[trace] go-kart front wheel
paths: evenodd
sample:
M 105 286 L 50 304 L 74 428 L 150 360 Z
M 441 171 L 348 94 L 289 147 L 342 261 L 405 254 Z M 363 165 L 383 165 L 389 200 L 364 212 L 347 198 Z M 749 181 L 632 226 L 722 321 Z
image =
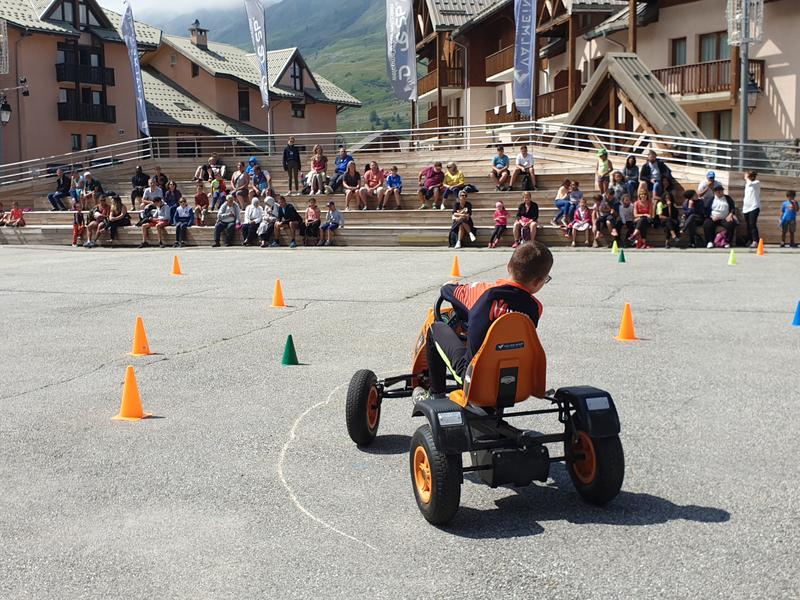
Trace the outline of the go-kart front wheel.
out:
M 381 405 L 380 398 L 377 387 L 377 377 L 371 370 L 361 369 L 354 374 L 349 385 L 346 402 L 346 421 L 348 433 L 352 440 L 358 445 L 363 446 L 371 444 L 377 434 L 380 419 Z
M 460 501 L 462 466 L 460 455 L 446 455 L 436 449 L 431 427 L 427 424 L 418 428 L 412 438 L 410 450 L 410 468 L 412 484 L 418 507 L 427 521 L 435 525 L 443 525 L 450 521 L 457 512 Z
M 624 477 L 624 454 L 619 436 L 596 438 L 589 436 L 584 430 L 568 428 L 565 443 L 565 453 L 567 469 L 574 486 L 579 494 L 592 504 L 603 505 L 616 497 L 621 488 Z

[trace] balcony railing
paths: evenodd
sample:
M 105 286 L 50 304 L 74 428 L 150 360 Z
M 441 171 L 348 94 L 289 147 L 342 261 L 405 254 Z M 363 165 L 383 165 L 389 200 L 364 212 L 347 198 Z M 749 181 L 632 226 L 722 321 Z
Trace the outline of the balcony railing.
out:
M 732 79 L 731 60 L 719 60 L 658 69 L 653 71 L 654 75 L 662 84 L 670 95 L 693 95 L 731 91 Z M 757 84 L 763 89 L 764 83 L 764 60 L 749 60 L 749 71 L 754 77 Z
M 463 69 L 457 68 L 445 67 L 443 73 L 444 78 L 442 82 L 442 87 L 463 87 L 464 81 Z M 437 89 L 438 83 L 438 69 L 434 69 L 418 80 L 418 94 L 422 95 Z
M 91 122 L 116 123 L 116 113 L 115 106 L 111 105 L 98 105 L 82 103 L 76 103 L 58 102 L 58 121 L 78 121 Z
M 485 71 L 486 79 L 514 67 L 514 46 L 512 45 L 486 57 L 485 60 Z
M 570 111 L 569 100 L 569 87 L 565 87 L 537 96 L 536 102 L 537 104 L 537 118 L 544 118 L 566 113 Z M 575 96 L 576 100 L 585 86 L 581 85 L 576 91 Z
M 509 112 L 507 106 L 502 106 L 487 110 L 485 116 L 487 126 L 488 125 L 511 123 L 522 121 L 527 119 L 517 110 L 515 105 L 512 105 L 511 111 Z
M 115 74 L 112 68 L 97 67 L 85 65 L 63 63 L 56 65 L 57 82 L 62 82 L 66 81 L 80 83 L 115 86 Z

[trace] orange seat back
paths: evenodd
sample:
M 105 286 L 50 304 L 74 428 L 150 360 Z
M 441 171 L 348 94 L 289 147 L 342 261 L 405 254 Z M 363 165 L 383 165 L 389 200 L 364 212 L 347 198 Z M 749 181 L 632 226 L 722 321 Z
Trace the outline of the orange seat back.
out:
M 490 327 L 482 345 L 469 364 L 464 379 L 463 402 L 484 407 L 507 407 L 533 396 L 541 398 L 545 396 L 546 382 L 546 356 L 537 334 L 535 326 L 529 317 L 520 313 L 508 313 L 496 319 Z

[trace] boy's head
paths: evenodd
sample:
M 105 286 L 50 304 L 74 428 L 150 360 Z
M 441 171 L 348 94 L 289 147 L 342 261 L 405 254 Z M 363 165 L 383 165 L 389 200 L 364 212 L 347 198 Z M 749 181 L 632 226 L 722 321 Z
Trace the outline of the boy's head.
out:
M 499 145 L 496 148 L 498 156 L 499 154 L 501 157 L 504 153 L 504 147 Z
M 202 183 L 198 183 L 196 187 L 196 191 L 201 194 L 204 190 L 204 184 Z
M 508 272 L 512 280 L 521 284 L 532 294 L 540 290 L 549 280 L 549 274 L 553 264 L 553 256 L 550 250 L 543 244 L 537 241 L 532 241 L 521 246 L 515 250 L 507 266 Z
M 391 167 L 391 170 L 392 174 L 396 175 L 398 172 L 398 167 L 395 165 Z
M 754 170 L 749 170 L 746 175 L 749 180 L 752 181 L 756 180 L 757 176 L 757 172 Z
M 317 203 L 315 198 L 314 197 L 310 197 L 312 198 L 309 198 L 308 203 L 309 207 L 315 208 Z
M 790 190 L 786 192 L 786 198 L 790 200 L 794 200 L 796 197 L 796 193 L 794 190 Z
M 333 210 L 335 210 L 335 202 L 332 200 L 328 202 L 328 209 L 332 211 Z
M 622 197 L 622 204 L 626 207 L 630 206 L 631 202 L 631 199 L 629 194 L 624 194 Z

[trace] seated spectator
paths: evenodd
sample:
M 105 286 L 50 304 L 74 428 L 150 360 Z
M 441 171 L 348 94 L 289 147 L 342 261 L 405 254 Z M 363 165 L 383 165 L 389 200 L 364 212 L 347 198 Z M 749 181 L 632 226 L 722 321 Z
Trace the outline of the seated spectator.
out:
M 71 180 L 69 176 L 65 175 L 62 169 L 58 168 L 56 172 L 56 180 L 55 184 L 56 190 L 48 195 L 48 200 L 52 206 L 51 211 L 64 211 L 68 210 L 64 204 L 62 199 L 70 197 Z
M 328 210 L 325 223 L 320 226 L 321 231 L 322 231 L 318 245 L 328 246 L 332 246 L 336 229 L 341 229 L 344 225 L 344 218 L 341 212 L 336 209 L 334 201 L 330 200 L 328 203 Z
M 256 156 L 252 156 L 248 159 L 248 163 L 246 169 L 247 174 L 251 176 L 251 177 L 255 174 L 255 170 L 258 165 L 258 161 Z
M 714 195 L 713 188 L 716 182 L 714 171 L 708 171 L 705 179 L 699 183 L 697 190 L 697 194 L 700 200 L 710 204 L 713 200 Z
M 496 248 L 501 239 L 503 234 L 507 228 L 508 222 L 510 214 L 505 207 L 502 201 L 497 201 L 495 205 L 495 210 L 493 215 L 495 226 L 493 233 L 488 244 L 488 248 Z
M 684 200 L 682 207 L 683 217 L 683 222 L 681 232 L 688 236 L 688 246 L 691 248 L 696 248 L 698 243 L 702 244 L 702 240 L 697 235 L 697 228 L 702 226 L 707 216 L 706 208 L 705 204 L 694 190 L 688 190 L 683 194 Z
M 532 154 L 528 153 L 528 149 L 526 145 L 520 146 L 520 152 L 517 156 L 515 162 L 515 168 L 511 176 L 510 187 L 512 190 L 519 179 L 524 178 L 529 182 L 525 187 L 527 189 L 536 190 L 536 177 L 534 167 L 534 158 Z
M 4 226 L 5 224 L 5 218 L 7 215 L 6 210 L 5 212 L 4 206 L 2 202 L 0 202 L 0 226 Z
M 300 194 L 299 179 L 299 173 L 301 169 L 301 162 L 300 151 L 295 145 L 295 140 L 294 136 L 289 136 L 288 142 L 283 151 L 282 164 L 284 170 L 287 174 L 288 180 L 288 195 Z
M 215 210 L 225 202 L 227 195 L 226 183 L 225 182 L 222 175 L 218 173 L 212 181 L 211 184 L 211 211 Z
M 710 213 L 703 224 L 704 233 L 707 248 L 711 248 L 715 247 L 716 243 L 715 237 L 717 228 L 722 228 L 724 232 L 724 239 L 720 240 L 722 248 L 730 248 L 732 242 L 735 229 L 737 223 L 735 215 L 735 205 L 733 199 L 725 193 L 723 184 L 717 181 L 713 187 L 714 197 L 711 203 Z
M 538 205 L 532 199 L 531 191 L 525 191 L 523 194 L 523 202 L 519 205 L 513 229 L 514 241 L 512 248 L 516 248 L 525 241 L 524 238 L 523 230 L 527 230 L 530 235 L 530 241 L 535 241 L 537 232 L 539 213 Z
M 166 194 L 168 184 L 170 180 L 166 174 L 162 172 L 162 168 L 158 165 L 154 167 L 154 172 L 152 176 L 156 181 L 158 186 L 162 191 L 163 194 Z
M 259 237 L 261 241 L 260 247 L 264 248 L 268 246 L 274 235 L 276 218 L 275 214 L 276 206 L 274 199 L 270 196 L 265 197 L 265 204 L 263 210 L 263 216 L 261 224 L 257 231 Z
M 96 203 L 90 213 L 90 218 L 87 224 L 87 241 L 83 246 L 87 248 L 93 248 L 97 246 L 97 240 L 99 236 L 108 226 L 108 218 L 110 211 L 110 206 L 107 201 L 106 196 L 102 195 L 97 197 Z
M 397 165 L 391 167 L 390 173 L 386 178 L 386 191 L 383 198 L 383 202 L 379 203 L 378 210 L 388 209 L 388 201 L 393 198 L 395 202 L 395 209 L 401 209 L 401 197 L 403 185 L 401 176 L 399 174 Z
M 788 233 L 789 239 L 789 247 L 794 248 L 798 248 L 795 239 L 797 215 L 800 208 L 798 201 L 796 199 L 796 192 L 792 190 L 788 190 L 785 195 L 786 199 L 781 206 L 781 211 L 780 224 L 782 234 L 780 248 L 786 247 L 786 238 Z
M 152 204 L 157 198 L 164 200 L 164 194 L 160 187 L 158 187 L 158 183 L 155 178 L 151 178 L 149 183 L 149 187 L 143 191 L 142 202 L 149 204 Z
M 597 153 L 596 176 L 596 185 L 601 194 L 604 194 L 608 188 L 610 183 L 610 175 L 613 170 L 613 165 L 605 149 L 600 149 Z
M 243 240 L 241 245 L 246 246 L 252 244 L 256 238 L 258 229 L 263 221 L 264 212 L 260 205 L 260 200 L 257 196 L 251 198 L 251 201 L 244 212 L 242 223 L 241 232 Z
M 238 201 L 240 191 L 244 192 L 244 198 L 247 198 L 247 193 L 250 183 L 250 175 L 246 172 L 244 163 L 240 161 L 237 165 L 237 169 L 231 177 L 231 192 Z M 246 207 L 240 203 L 240 209 L 242 210 Z
M 628 239 L 633 233 L 635 225 L 634 212 L 634 205 L 631 196 L 626 193 L 622 198 L 622 200 L 618 208 L 618 214 L 617 229 L 619 234 L 618 239 L 623 241 Z
M 639 168 L 637 164 L 635 155 L 630 155 L 626 158 L 626 162 L 622 172 L 623 178 L 623 182 L 626 188 L 626 191 L 630 198 L 637 197 L 639 184 Z
M 598 194 L 594 196 L 594 205 L 592 218 L 593 224 L 594 241 L 593 246 L 598 248 L 607 233 L 610 239 L 609 245 L 613 245 L 613 241 L 617 240 L 619 245 L 619 230 L 621 223 L 621 219 L 618 210 L 613 201 L 609 201 L 609 196 Z M 633 208 L 631 205 L 630 215 L 633 220 Z
M 291 203 L 287 203 L 285 197 L 281 195 L 278 201 L 278 208 L 276 214 L 276 230 L 275 239 L 271 246 L 278 246 L 281 232 L 285 229 L 289 230 L 291 237 L 291 241 L 289 245 L 292 249 L 297 247 L 296 236 L 302 225 L 302 219 L 296 209 Z
M 442 199 L 442 188 L 444 181 L 445 174 L 442 170 L 442 163 L 438 161 L 431 166 L 421 170 L 418 177 L 418 198 L 421 203 L 420 209 L 427 209 L 426 201 L 432 198 L 432 206 L 435 210 L 437 202 L 440 202 L 440 209 L 444 209 L 444 203 Z
M 86 230 L 84 216 L 80 201 L 76 201 L 73 205 L 73 211 L 75 211 L 73 217 L 73 228 L 72 247 L 76 247 L 80 241 L 83 245 L 83 238 Z M 2 207 L 0 205 L 0 213 Z
M 571 206 L 570 199 L 571 180 L 565 179 L 558 189 L 555 199 L 555 206 L 559 209 L 551 223 L 551 225 L 558 226 L 566 226 L 566 220 Z
M 645 249 L 650 247 L 647 245 L 646 236 L 651 225 L 654 211 L 649 192 L 644 190 L 639 192 L 639 196 L 637 201 L 634 205 L 634 232 L 628 240 L 635 243 L 637 249 Z
M 334 194 L 342 187 L 343 179 L 349 163 L 354 161 L 353 156 L 349 154 L 344 146 L 340 146 L 338 154 L 335 160 L 335 164 L 334 175 L 330 184 Z
M 311 195 L 323 195 L 325 192 L 327 158 L 324 156 L 322 146 L 318 144 L 314 146 L 313 151 L 309 184 L 311 188 Z
M 240 215 L 240 208 L 233 195 L 229 194 L 226 198 L 225 203 L 219 208 L 212 247 L 220 247 L 220 239 L 223 232 L 225 233 L 225 246 L 232 246 L 233 242 L 233 238 Z
M 465 177 L 462 171 L 459 170 L 455 162 L 451 162 L 447 164 L 443 184 L 443 201 L 441 207 L 445 206 L 444 200 L 446 200 L 451 196 L 458 198 L 459 194 L 465 187 Z
M 164 196 L 164 201 L 167 206 L 169 206 L 171 212 L 174 213 L 179 203 L 179 201 L 182 196 L 182 194 L 178 188 L 176 182 L 170 180 L 167 185 L 167 190 Z
M 173 247 L 182 247 L 186 246 L 186 237 L 187 229 L 193 225 L 196 219 L 194 210 L 189 206 L 186 197 L 180 198 L 178 206 L 175 210 L 172 219 L 175 226 L 175 236 L 176 240 Z
M 310 238 L 320 238 L 321 213 L 320 209 L 317 205 L 316 199 L 312 197 L 308 202 L 308 206 L 305 211 L 304 216 L 304 226 L 303 231 L 304 245 L 310 245 Z
M 497 146 L 497 154 L 493 157 L 492 164 L 492 169 L 489 174 L 498 191 L 506 191 L 510 190 L 509 182 L 510 178 L 509 165 L 509 157 L 505 155 L 503 146 Z
M 272 191 L 272 180 L 270 172 L 258 165 L 254 168 L 254 172 L 251 179 L 251 189 L 252 189 L 258 192 L 259 196 L 265 192 L 271 195 Z
M 26 224 L 24 218 L 24 214 L 17 201 L 13 201 L 11 210 L 4 216 L 4 224 L 9 227 L 24 227 Z
M 109 233 L 109 237 L 111 245 L 117 238 L 117 230 L 122 227 L 127 227 L 131 225 L 131 221 L 130 216 L 119 195 L 113 195 L 112 200 L 111 207 L 109 211 L 108 219 L 106 228 Z
M 73 170 L 70 174 L 71 185 L 70 190 L 70 194 L 72 198 L 73 203 L 78 201 L 81 199 L 83 182 L 79 172 Z
M 566 222 L 568 224 L 572 221 L 574 213 L 580 201 L 584 196 L 583 192 L 579 188 L 579 182 L 573 179 L 570 184 L 570 189 L 569 196 L 570 204 L 567 209 Z
M 135 169 L 134 175 L 131 180 L 132 189 L 130 198 L 132 210 L 136 210 L 136 200 L 142 198 L 145 190 L 149 185 L 149 179 L 147 175 L 143 173 L 142 167 L 137 165 Z
M 578 232 L 585 232 L 585 239 L 584 246 L 590 247 L 590 232 L 592 224 L 592 214 L 587 205 L 586 199 L 582 197 L 575 212 L 571 226 L 572 234 L 572 239 L 571 246 L 575 248 Z
M 624 195 L 628 193 L 628 189 L 624 181 L 624 177 L 621 171 L 616 170 L 611 172 L 611 180 L 608 189 L 613 191 L 614 196 L 619 202 Z
M 205 192 L 204 185 L 202 181 L 197 184 L 196 193 L 194 197 L 195 207 L 194 206 L 195 221 L 198 226 L 205 226 L 205 221 L 209 211 L 209 200 L 208 196 Z
M 667 177 L 671 182 L 672 178 L 671 171 L 664 161 L 657 158 L 656 151 L 650 150 L 647 155 L 647 161 L 640 170 L 640 182 L 644 183 L 647 187 L 647 191 L 659 196 L 664 192 L 662 178 Z
M 81 188 L 81 199 L 82 203 L 95 200 L 92 197 L 96 192 L 98 197 L 103 194 L 103 188 L 99 180 L 95 179 L 90 171 L 85 171 L 81 179 L 82 179 L 80 184 Z
M 166 227 L 171 224 L 171 211 L 169 206 L 167 206 L 161 198 L 155 198 L 154 203 L 154 208 L 151 219 L 147 222 L 142 224 L 142 243 L 139 244 L 138 248 L 144 248 L 150 246 L 147 238 L 148 232 L 151 228 L 155 228 L 157 233 L 160 248 L 165 247 L 164 240 L 164 235 Z
M 368 209 L 368 199 L 373 198 L 377 200 L 377 208 L 383 205 L 385 190 L 385 180 L 383 172 L 379 167 L 376 161 L 370 161 L 369 168 L 365 172 L 363 178 L 363 184 L 359 191 L 364 210 Z
M 216 154 L 212 154 L 209 158 L 206 164 L 198 166 L 193 177 L 193 181 L 198 181 L 207 182 L 213 180 L 218 173 L 224 177 L 224 166 L 221 162 Z
M 467 192 L 462 190 L 459 194 L 452 210 L 452 223 L 449 238 L 449 246 L 457 249 L 461 249 L 464 238 L 468 236 L 471 242 L 476 241 L 475 228 L 472 218 L 472 205 L 467 199 Z
M 357 204 L 358 209 L 361 209 L 363 201 L 360 194 L 362 179 L 356 168 L 356 163 L 352 160 L 348 162 L 345 173 L 341 180 L 341 184 L 345 192 L 345 200 L 346 210 L 350 210 L 350 204 L 351 200 L 355 199 Z
M 675 205 L 672 193 L 666 192 L 663 197 L 658 199 L 656 203 L 656 210 L 655 214 L 660 226 L 664 228 L 665 238 L 665 246 L 668 250 L 674 244 L 680 242 L 679 211 L 678 207 Z

